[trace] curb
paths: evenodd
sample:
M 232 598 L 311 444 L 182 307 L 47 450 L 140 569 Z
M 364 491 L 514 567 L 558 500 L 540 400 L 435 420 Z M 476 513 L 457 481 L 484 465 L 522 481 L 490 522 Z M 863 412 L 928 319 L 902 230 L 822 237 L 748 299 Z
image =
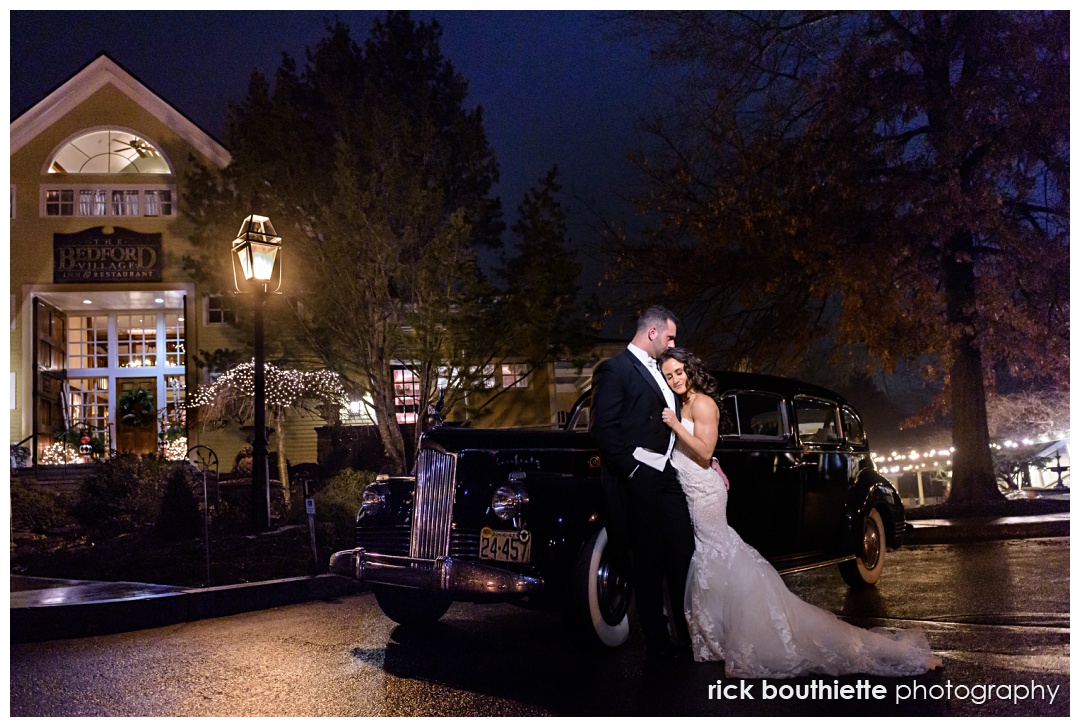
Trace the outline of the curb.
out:
M 1057 537 L 1070 537 L 1070 519 L 1057 519 L 1010 523 L 995 522 L 989 527 L 991 520 L 987 518 L 985 522 L 969 522 L 962 526 L 936 526 L 916 527 L 904 535 L 904 546 L 915 545 L 954 544 L 1000 540 Z
M 162 586 L 148 586 L 164 590 L 135 597 L 97 598 L 64 602 L 48 601 L 10 608 L 10 643 L 26 643 L 128 632 L 318 600 L 329 600 L 362 592 L 367 589 L 353 579 L 335 573 L 234 585 L 172 590 Z M 904 546 L 983 542 L 997 540 L 1058 537 L 1070 537 L 1070 518 L 1066 515 L 1040 519 L 1024 517 L 1014 519 L 989 517 L 964 518 L 962 523 L 937 521 L 915 526 L 904 535 Z M 69 585 L 83 582 L 57 582 Z M 51 590 L 43 585 L 42 593 Z
M 10 609 L 10 639 L 13 644 L 102 635 L 145 629 L 210 618 L 220 617 L 314 600 L 327 600 L 360 592 L 359 584 L 348 578 L 332 574 L 196 589 L 142 598 L 106 600 L 14 608 Z

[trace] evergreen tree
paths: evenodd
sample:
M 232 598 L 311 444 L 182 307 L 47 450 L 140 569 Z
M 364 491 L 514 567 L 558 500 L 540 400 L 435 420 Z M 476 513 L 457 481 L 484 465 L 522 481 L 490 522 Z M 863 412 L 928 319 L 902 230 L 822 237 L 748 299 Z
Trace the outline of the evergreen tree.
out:
M 225 141 L 233 160 L 222 173 L 202 168 L 189 178 L 187 212 L 198 253 L 187 261 L 190 269 L 211 279 L 220 264 L 222 244 L 242 218 L 252 212 L 269 215 L 284 238 L 285 294 L 292 306 L 281 306 L 266 331 L 276 331 L 279 359 L 314 354 L 314 363 L 340 373 L 371 405 L 386 452 L 401 470 L 407 469 L 403 439 L 396 420 L 394 364 L 404 361 L 419 379 L 417 434 L 424 424 L 426 406 L 444 385 L 450 405 L 466 390 L 482 386 L 484 364 L 506 354 L 505 340 L 474 328 L 489 324 L 500 296 L 483 274 L 480 255 L 497 255 L 503 225 L 500 201 L 491 194 L 499 169 L 484 132 L 482 109 L 465 107 L 467 83 L 441 53 L 439 24 L 415 22 L 408 13 L 392 12 L 375 24 L 363 47 L 354 43 L 346 26 L 336 22 L 308 56 L 303 71 L 286 55 L 272 84 L 255 72 L 245 99 L 230 109 Z

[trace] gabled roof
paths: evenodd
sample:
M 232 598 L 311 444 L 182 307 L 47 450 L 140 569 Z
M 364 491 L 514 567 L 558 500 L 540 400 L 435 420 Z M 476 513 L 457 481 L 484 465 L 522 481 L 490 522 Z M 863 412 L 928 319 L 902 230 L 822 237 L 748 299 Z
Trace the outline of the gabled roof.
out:
M 231 158 L 228 151 L 216 140 L 171 106 L 106 55 L 102 54 L 39 102 L 12 122 L 10 128 L 10 153 L 14 154 L 46 129 L 107 84 L 111 84 L 129 97 L 219 167 L 227 166 Z

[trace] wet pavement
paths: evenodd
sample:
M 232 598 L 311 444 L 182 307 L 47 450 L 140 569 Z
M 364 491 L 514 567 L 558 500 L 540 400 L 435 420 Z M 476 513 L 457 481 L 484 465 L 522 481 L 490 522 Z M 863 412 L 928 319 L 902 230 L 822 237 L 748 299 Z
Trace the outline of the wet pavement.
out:
M 155 584 L 49 579 L 11 575 L 10 582 L 11 639 L 14 643 L 110 634 L 222 616 L 356 593 L 361 589 L 351 579 L 329 574 L 325 575 L 206 588 L 188 588 Z M 1070 513 L 1004 517 L 984 516 L 943 519 L 911 519 L 904 545 L 926 545 L 1029 538 L 1066 537 L 1070 535 Z

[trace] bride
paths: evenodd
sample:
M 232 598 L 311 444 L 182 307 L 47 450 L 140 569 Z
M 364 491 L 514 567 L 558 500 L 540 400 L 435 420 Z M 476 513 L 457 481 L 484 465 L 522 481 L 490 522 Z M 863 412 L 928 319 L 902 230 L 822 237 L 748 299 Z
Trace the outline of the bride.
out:
M 695 534 L 695 550 L 688 576 L 684 606 L 696 661 L 724 661 L 727 676 L 750 678 L 783 678 L 811 674 L 840 675 L 858 673 L 886 676 L 916 675 L 941 666 L 941 659 L 931 652 L 925 634 L 918 629 L 893 632 L 882 629 L 865 630 L 840 621 L 834 614 L 804 602 L 789 591 L 774 568 L 753 548 L 746 544 L 726 522 L 727 483 L 719 471 L 709 466 L 718 437 L 719 410 L 714 398 L 717 385 L 700 360 L 685 349 L 668 349 L 659 359 L 664 378 L 681 401 L 682 421 L 668 408 L 661 415 L 678 439 L 671 460 L 688 501 Z

